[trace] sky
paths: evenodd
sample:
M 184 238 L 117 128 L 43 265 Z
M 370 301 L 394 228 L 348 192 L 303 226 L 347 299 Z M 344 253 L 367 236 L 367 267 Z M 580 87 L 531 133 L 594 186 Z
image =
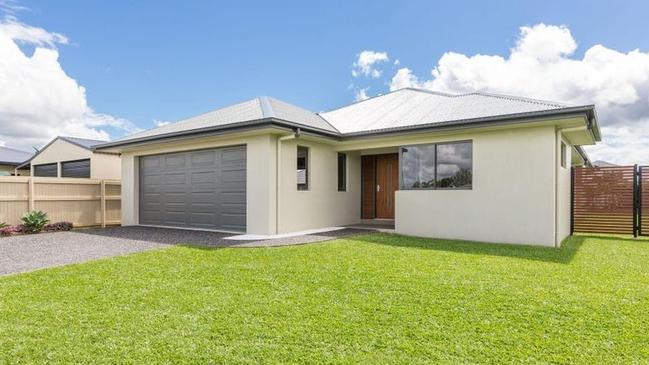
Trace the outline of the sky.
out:
M 58 1 L 0 0 L 0 144 L 26 150 L 42 146 L 57 134 L 108 140 L 260 96 L 271 96 L 316 112 L 324 111 L 402 87 L 417 87 L 455 93 L 485 91 L 551 100 L 571 104 L 596 104 L 604 142 L 586 149 L 593 160 L 599 159 L 622 164 L 649 164 L 649 29 L 646 25 L 649 2 L 573 1 L 478 1 L 474 2 L 398 1 L 321 1 L 224 2 L 208 1 Z

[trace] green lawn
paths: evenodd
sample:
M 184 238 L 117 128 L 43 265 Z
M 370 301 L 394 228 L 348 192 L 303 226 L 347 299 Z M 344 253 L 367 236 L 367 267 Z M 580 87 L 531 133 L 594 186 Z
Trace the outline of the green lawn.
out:
M 323 243 L 289 247 L 256 249 L 210 249 L 179 247 L 0 278 L 0 363 L 366 363 L 590 363 L 649 363 L 649 241 L 601 237 L 572 237 L 559 249 L 430 240 L 375 234 Z

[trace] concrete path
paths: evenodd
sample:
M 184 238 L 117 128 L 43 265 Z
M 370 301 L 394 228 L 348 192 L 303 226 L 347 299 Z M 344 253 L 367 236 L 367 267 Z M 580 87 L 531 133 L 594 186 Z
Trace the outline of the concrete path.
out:
M 52 267 L 161 248 L 171 245 L 186 244 L 215 247 L 265 247 L 293 245 L 324 241 L 361 233 L 365 233 L 369 230 L 353 229 L 346 229 L 299 236 L 267 240 L 249 240 L 245 241 L 224 239 L 233 234 L 175 229 L 144 227 L 114 227 L 101 229 L 82 229 L 66 232 L 46 233 L 5 237 L 0 238 L 0 275 L 10 274 L 30 271 L 48 267 Z

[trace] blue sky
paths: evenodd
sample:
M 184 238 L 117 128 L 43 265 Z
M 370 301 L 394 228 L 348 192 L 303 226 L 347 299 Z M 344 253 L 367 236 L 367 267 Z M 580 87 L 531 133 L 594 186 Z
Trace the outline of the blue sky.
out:
M 59 63 L 67 75 L 85 88 L 87 103 L 95 112 L 125 119 L 140 128 L 151 128 L 155 120 L 172 121 L 261 95 L 269 95 L 315 111 L 325 110 L 352 102 L 359 88 L 366 88 L 369 96 L 389 91 L 391 79 L 399 68 L 406 67 L 420 80 L 427 80 L 445 52 L 451 51 L 470 56 L 478 54 L 508 56 L 520 37 L 520 27 L 538 24 L 566 25 L 579 47 L 568 57 L 581 59 L 587 49 L 597 44 L 624 53 L 637 49 L 649 52 L 649 29 L 646 24 L 649 1 L 615 3 L 608 1 L 534 1 L 444 2 L 422 1 L 401 1 L 251 2 L 218 3 L 214 1 L 170 2 L 162 1 L 21 1 L 11 2 L 13 18 L 23 24 L 66 35 L 68 44 L 58 44 Z M 352 65 L 362 50 L 385 52 L 390 58 L 381 65 L 381 77 L 352 77 Z M 121 132 L 108 128 L 113 137 Z

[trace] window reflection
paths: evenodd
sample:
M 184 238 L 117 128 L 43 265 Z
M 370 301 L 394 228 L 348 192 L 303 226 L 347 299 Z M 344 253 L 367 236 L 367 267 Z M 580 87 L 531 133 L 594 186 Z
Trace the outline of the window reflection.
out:
M 472 188 L 472 145 L 469 141 L 463 143 L 441 144 L 437 144 L 437 187 L 442 188 Z
M 401 148 L 401 189 L 472 189 L 472 142 L 458 142 L 451 143 L 406 146 Z

